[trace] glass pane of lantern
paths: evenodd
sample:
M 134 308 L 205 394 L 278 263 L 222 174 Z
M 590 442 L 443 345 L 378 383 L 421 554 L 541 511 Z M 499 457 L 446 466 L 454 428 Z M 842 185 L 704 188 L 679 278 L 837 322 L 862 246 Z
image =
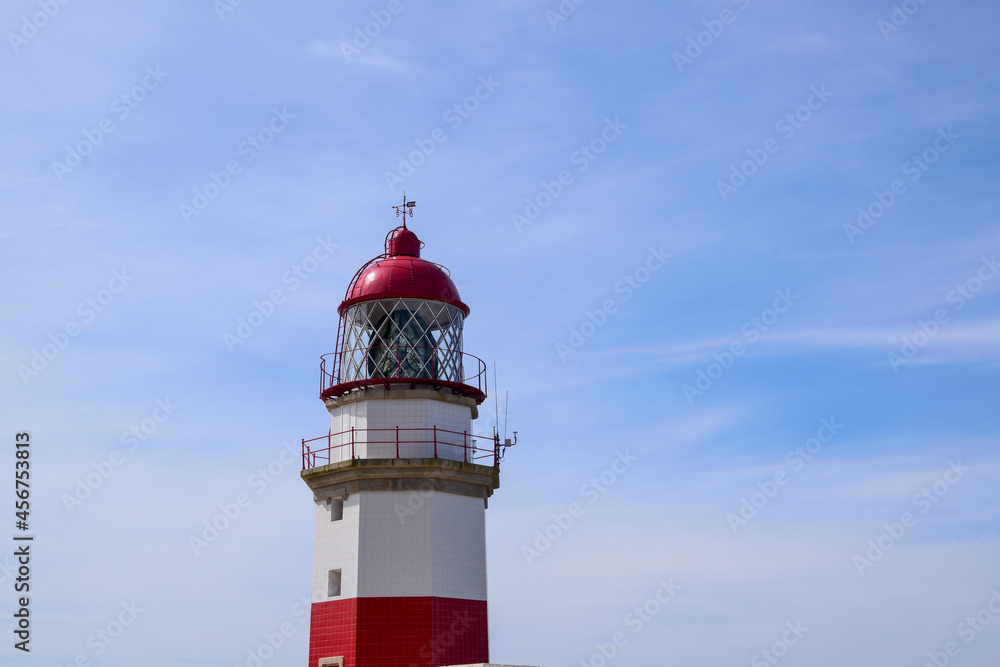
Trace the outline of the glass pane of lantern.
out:
M 342 324 L 344 328 L 341 351 L 340 382 L 346 382 L 374 378 L 395 377 L 463 381 L 462 350 L 464 315 L 460 309 L 452 305 L 429 300 L 397 298 L 376 300 L 355 304 L 345 312 Z

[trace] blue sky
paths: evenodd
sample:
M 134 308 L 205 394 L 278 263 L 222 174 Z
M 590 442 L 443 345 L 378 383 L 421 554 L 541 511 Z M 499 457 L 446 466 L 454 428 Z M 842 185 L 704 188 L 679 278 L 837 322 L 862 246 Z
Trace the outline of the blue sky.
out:
M 987 607 L 1000 587 L 1000 456 L 997 452 L 1000 327 L 997 80 L 999 6 L 990 2 L 562 2 L 285 2 L 12 2 L 0 9 L 4 123 L 0 124 L 0 270 L 3 276 L 0 392 L 5 438 L 27 428 L 33 435 L 33 664 L 68 665 L 80 656 L 102 666 L 246 665 L 263 640 L 289 622 L 294 630 L 264 665 L 303 665 L 308 635 L 295 606 L 309 595 L 313 504 L 284 445 L 326 433 L 329 417 L 317 397 L 319 356 L 334 349 L 337 304 L 357 267 L 380 251 L 403 190 L 418 203 L 412 227 L 426 244 L 423 256 L 448 266 L 472 312 L 466 324 L 466 350 L 498 365 L 500 393 L 510 390 L 510 428 L 520 432 L 487 515 L 492 660 L 555 667 L 670 664 L 904 667 L 952 652 L 949 665 L 992 667 L 1000 650 L 1000 619 Z M 196 554 L 188 541 L 243 493 L 250 500 L 230 526 Z M 124 613 L 135 620 L 111 643 L 98 638 Z M 13 605 L 8 561 L 0 572 L 5 610 Z M 79 481 L 108 469 L 98 488 L 78 491 Z M 241 318 L 260 323 L 234 344 Z M 477 428 L 488 433 L 495 415 L 484 408 Z

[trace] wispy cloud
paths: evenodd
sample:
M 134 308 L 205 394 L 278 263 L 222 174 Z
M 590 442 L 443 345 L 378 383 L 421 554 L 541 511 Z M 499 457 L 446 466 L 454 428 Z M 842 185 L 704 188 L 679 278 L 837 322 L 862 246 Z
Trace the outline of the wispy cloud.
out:
M 918 321 L 909 326 L 881 327 L 861 327 L 822 329 L 801 329 L 763 334 L 750 354 L 761 356 L 779 356 L 806 355 L 847 350 L 860 350 L 887 353 L 899 347 L 901 341 L 920 330 Z M 943 364 L 976 361 L 995 361 L 1000 349 L 1000 319 L 992 318 L 945 324 L 913 363 Z M 655 359 L 659 366 L 682 367 L 700 364 L 711 358 L 712 353 L 728 348 L 739 336 L 730 338 L 714 337 L 666 347 L 646 348 L 606 348 L 601 352 L 611 355 L 621 355 Z

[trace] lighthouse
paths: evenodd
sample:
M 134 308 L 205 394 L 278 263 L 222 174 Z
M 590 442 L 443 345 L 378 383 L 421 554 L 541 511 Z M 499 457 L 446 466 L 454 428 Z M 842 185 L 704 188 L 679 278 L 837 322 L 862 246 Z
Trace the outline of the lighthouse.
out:
M 460 665 L 489 662 L 485 536 L 485 510 L 490 496 L 499 486 L 500 439 L 473 436 L 472 425 L 487 390 L 485 362 L 463 350 L 463 329 L 469 312 L 446 268 L 421 257 L 423 244 L 407 225 L 414 201 L 394 208 L 403 223 L 387 234 L 383 252 L 357 270 L 339 307 L 335 351 L 320 358 L 320 396 L 331 416 L 329 434 L 302 442 L 302 477 L 314 494 L 315 520 L 309 667 L 398 667 Z

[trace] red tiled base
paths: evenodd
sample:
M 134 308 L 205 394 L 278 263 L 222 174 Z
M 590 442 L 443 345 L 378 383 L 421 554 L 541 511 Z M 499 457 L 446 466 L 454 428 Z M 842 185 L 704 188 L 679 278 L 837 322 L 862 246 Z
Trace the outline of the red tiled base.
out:
M 406 598 L 355 598 L 314 603 L 311 612 L 309 667 L 317 667 L 319 658 L 345 656 L 345 667 L 432 667 L 489 662 L 488 649 L 487 603 L 483 601 L 430 597 L 410 597 Z

